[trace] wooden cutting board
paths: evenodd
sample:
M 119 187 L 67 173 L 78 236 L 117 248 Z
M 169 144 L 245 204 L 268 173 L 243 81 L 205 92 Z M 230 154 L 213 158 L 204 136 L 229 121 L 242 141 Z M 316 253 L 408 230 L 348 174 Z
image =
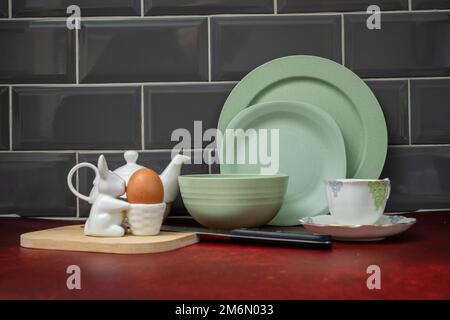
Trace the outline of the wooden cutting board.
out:
M 194 244 L 199 241 L 196 233 L 174 232 L 168 232 L 162 231 L 158 236 L 139 236 L 127 235 L 123 237 L 92 237 L 84 235 L 83 229 L 83 225 L 72 225 L 21 234 L 20 243 L 22 247 L 28 248 L 54 250 L 78 251 L 108 253 L 127 254 L 132 254 L 153 253 L 169 251 Z

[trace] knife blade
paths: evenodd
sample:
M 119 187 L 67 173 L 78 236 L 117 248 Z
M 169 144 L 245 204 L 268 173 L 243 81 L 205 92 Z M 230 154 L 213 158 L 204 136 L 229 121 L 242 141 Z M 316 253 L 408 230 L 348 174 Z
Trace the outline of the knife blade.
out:
M 228 230 L 216 230 L 197 227 L 193 227 L 169 225 L 163 225 L 160 229 L 164 231 L 187 232 L 195 232 L 201 241 L 208 241 L 231 242 L 241 244 L 250 244 L 263 245 L 278 246 L 295 247 L 317 249 L 331 249 L 332 245 L 332 239 L 330 235 L 298 231 L 274 230 L 265 230 L 257 228 L 253 229 L 245 229 L 247 228 Z

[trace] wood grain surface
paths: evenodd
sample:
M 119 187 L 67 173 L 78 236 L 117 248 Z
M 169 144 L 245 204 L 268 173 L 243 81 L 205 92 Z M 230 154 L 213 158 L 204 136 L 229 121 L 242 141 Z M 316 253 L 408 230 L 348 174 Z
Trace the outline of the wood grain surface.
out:
M 93 237 L 84 235 L 83 229 L 83 225 L 72 225 L 21 234 L 20 243 L 22 247 L 28 248 L 54 250 L 76 251 L 110 253 L 125 254 L 133 254 L 152 253 L 169 251 L 184 247 L 199 242 L 195 233 L 173 232 L 162 232 L 158 235 L 154 236 L 139 236 L 127 235 L 123 237 Z

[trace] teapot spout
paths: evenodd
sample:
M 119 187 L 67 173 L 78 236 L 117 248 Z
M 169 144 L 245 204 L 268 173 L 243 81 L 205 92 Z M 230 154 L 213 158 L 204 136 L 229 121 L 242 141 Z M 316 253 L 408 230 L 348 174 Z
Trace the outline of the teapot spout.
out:
M 179 191 L 178 177 L 180 174 L 182 165 L 190 161 L 190 157 L 183 155 L 179 154 L 174 157 L 170 163 L 160 175 L 160 178 L 162 182 L 164 190 L 164 202 L 169 203 L 173 202 L 177 198 Z

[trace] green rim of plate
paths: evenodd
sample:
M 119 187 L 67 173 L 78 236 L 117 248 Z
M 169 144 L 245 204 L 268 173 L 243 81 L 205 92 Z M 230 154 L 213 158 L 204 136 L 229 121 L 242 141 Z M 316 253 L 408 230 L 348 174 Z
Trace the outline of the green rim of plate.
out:
M 284 100 L 310 103 L 329 113 L 340 128 L 343 135 L 347 156 L 347 178 L 378 178 L 384 165 L 387 151 L 387 129 L 383 113 L 377 99 L 367 85 L 355 74 L 345 67 L 333 61 L 323 58 L 312 56 L 299 55 L 280 58 L 268 62 L 258 67 L 245 76 L 234 88 L 225 103 L 218 122 L 218 128 L 222 133 L 234 117 L 241 111 L 248 107 L 257 103 Z M 291 80 L 293 85 L 289 86 Z
M 283 204 L 276 216 L 269 224 L 282 226 L 297 225 L 300 218 L 328 213 L 328 206 L 322 182 L 332 177 L 341 178 L 346 177 L 346 157 L 344 141 L 339 128 L 331 116 L 324 111 L 310 104 L 297 102 L 283 101 L 256 104 L 243 110 L 229 123 L 226 129 L 279 129 L 279 164 L 278 173 L 289 175 L 288 187 Z M 248 165 L 228 164 L 224 163 L 220 165 L 222 173 L 231 174 L 259 173 L 262 165 L 258 164 Z M 225 135 L 219 142 L 219 149 L 227 143 L 229 136 Z M 244 138 L 245 144 L 241 144 L 248 150 L 249 140 Z M 235 142 L 234 147 L 235 151 L 239 144 Z

